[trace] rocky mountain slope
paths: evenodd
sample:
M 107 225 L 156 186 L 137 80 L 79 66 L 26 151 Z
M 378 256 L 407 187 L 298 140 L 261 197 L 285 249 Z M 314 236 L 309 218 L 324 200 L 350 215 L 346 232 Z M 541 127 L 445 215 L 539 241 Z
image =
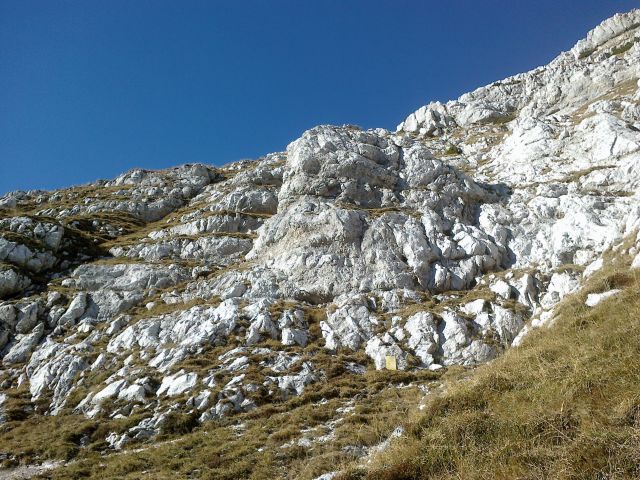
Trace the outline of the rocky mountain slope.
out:
M 603 253 L 616 247 L 640 266 L 640 65 L 640 9 L 608 19 L 548 65 L 499 81 L 444 104 L 430 103 L 408 116 L 395 132 L 323 125 L 305 132 L 283 152 L 223 166 L 187 165 L 161 171 L 132 170 L 115 179 L 57 191 L 11 192 L 0 198 L 0 432 L 0 445 L 7 463 L 51 456 L 46 446 L 12 442 L 22 425 L 47 424 L 53 417 L 96 421 L 65 440 L 73 452 L 118 450 L 211 425 L 240 428 L 245 419 L 304 397 L 323 406 L 332 397 L 328 387 L 337 378 L 357 385 L 374 378 L 372 394 L 386 396 L 400 379 L 416 388 L 454 365 L 470 367 L 492 360 L 535 328 L 553 323 L 556 305 L 603 266 Z M 331 414 L 340 417 L 319 434 L 309 427 L 296 444 L 312 451 L 358 403 L 353 391 L 332 396 L 343 400 Z M 350 447 L 354 458 L 368 454 L 374 440 Z M 593 292 L 591 305 L 618 292 Z

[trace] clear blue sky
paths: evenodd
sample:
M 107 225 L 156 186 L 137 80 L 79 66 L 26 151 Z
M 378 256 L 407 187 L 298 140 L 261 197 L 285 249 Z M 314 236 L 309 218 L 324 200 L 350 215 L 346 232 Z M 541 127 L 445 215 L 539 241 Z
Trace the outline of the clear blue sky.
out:
M 281 150 L 307 128 L 324 123 L 394 128 L 406 115 L 431 100 L 448 100 L 479 86 L 548 62 L 560 51 L 568 49 L 591 28 L 611 14 L 640 6 L 640 1 L 606 0 L 452 0 L 426 1 L 270 0 L 219 1 L 170 0 L 84 0 L 66 1 L 0 0 L 0 194 L 14 189 L 54 188 L 112 177 L 132 167 L 159 168 L 190 162 L 222 163 Z

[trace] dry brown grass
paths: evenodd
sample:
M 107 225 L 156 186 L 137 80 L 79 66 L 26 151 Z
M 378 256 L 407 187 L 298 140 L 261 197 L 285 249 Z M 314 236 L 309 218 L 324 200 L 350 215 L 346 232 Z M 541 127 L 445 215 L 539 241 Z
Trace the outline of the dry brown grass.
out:
M 58 211 L 72 208 L 80 202 L 85 202 L 85 199 L 102 200 L 107 200 L 128 199 L 128 196 L 122 194 L 134 188 L 130 185 L 114 186 L 109 187 L 101 185 L 83 185 L 47 192 L 42 192 L 42 200 L 39 195 L 35 196 L 30 196 L 23 200 L 19 201 L 16 208 L 8 210 L 8 213 L 12 215 L 21 214 L 27 214 L 36 215 L 40 212 L 51 209 Z
M 501 358 L 474 371 L 450 369 L 442 379 L 447 387 L 442 394 L 432 394 L 422 414 L 414 409 L 424 396 L 417 387 L 397 388 L 400 383 L 428 384 L 437 377 L 429 372 L 368 372 L 364 375 L 347 374 L 343 365 L 348 361 L 370 363 L 361 353 L 330 355 L 313 345 L 305 349 L 293 348 L 324 371 L 327 377 L 299 397 L 266 404 L 251 412 L 195 428 L 188 415 L 179 414 L 172 431 L 163 434 L 170 441 L 149 446 L 143 451 L 98 456 L 94 449 L 79 450 L 68 444 L 77 461 L 42 478 L 205 478 L 236 479 L 311 478 L 351 463 L 342 478 L 393 479 L 444 478 L 637 478 L 640 458 L 640 398 L 637 387 L 640 382 L 640 274 L 609 258 L 604 269 L 593 276 L 580 293 L 569 298 L 559 307 L 560 319 L 552 328 L 533 332 L 522 347 L 510 350 Z M 362 468 L 353 448 L 379 444 L 396 426 L 404 424 L 408 434 L 379 456 L 366 468 Z M 625 291 L 590 310 L 583 305 L 586 294 L 621 287 Z M 297 443 L 304 435 L 313 438 L 332 432 L 328 422 L 337 420 L 331 441 L 299 447 Z M 341 415 L 336 410 L 353 402 L 354 410 Z M 210 351 L 215 357 L 230 346 Z M 202 369 L 211 365 L 204 354 Z M 294 306 L 283 303 L 277 310 Z M 304 429 L 312 429 L 310 434 L 300 433 Z M 33 432 L 25 431 L 25 441 Z
M 60 416 L 23 415 L 39 405 L 31 404 L 28 392 L 22 388 L 11 392 L 8 408 L 7 422 L 0 426 L 0 452 L 12 456 L 4 466 L 10 466 L 16 463 L 29 463 L 52 459 L 71 460 L 83 449 L 86 453 L 105 448 L 104 437 L 111 431 L 124 431 L 139 422 L 143 418 L 137 414 L 123 420 L 99 419 L 88 419 L 81 415 L 76 415 L 67 411 Z M 39 404 L 44 405 L 44 398 Z
M 537 479 L 541 478 L 570 479 L 638 478 L 640 474 L 640 315 L 640 272 L 628 270 L 628 258 L 615 260 L 610 256 L 605 268 L 592 277 L 581 292 L 570 297 L 558 307 L 559 318 L 553 327 L 532 332 L 521 347 L 509 350 L 498 360 L 478 368 L 468 381 L 451 384 L 444 394 L 431 398 L 424 413 L 409 421 L 407 436 L 377 457 L 369 468 L 353 467 L 342 475 L 341 479 Z M 591 309 L 584 305 L 586 294 L 620 287 L 623 292 Z
M 178 413 L 170 425 L 175 431 L 163 432 L 162 442 L 143 446 L 144 450 L 100 455 L 95 448 L 72 452 L 76 460 L 65 467 L 45 474 L 42 478 L 62 479 L 89 478 L 112 479 L 164 478 L 257 479 L 296 478 L 309 480 L 355 458 L 348 447 L 365 447 L 379 443 L 415 408 L 423 397 L 423 392 L 416 386 L 435 380 L 439 376 L 431 372 L 380 372 L 370 371 L 363 375 L 347 374 L 343 367 L 344 361 L 364 361 L 362 354 L 332 356 L 325 353 L 316 355 L 313 361 L 327 372 L 326 380 L 308 390 L 302 396 L 264 405 L 248 413 L 208 423 L 196 428 L 188 415 Z M 312 439 L 331 432 L 330 422 L 336 421 L 333 439 L 329 442 L 315 442 L 310 446 L 300 446 L 296 443 L 304 436 Z M 336 412 L 338 408 L 348 406 L 354 398 L 356 409 L 345 413 Z M 415 385 L 402 388 L 397 387 L 411 382 Z M 307 434 L 300 433 L 304 429 L 310 429 Z
M 486 286 L 477 286 L 471 290 L 455 291 L 448 291 L 438 295 L 423 294 L 423 302 L 408 304 L 400 309 L 387 314 L 380 315 L 389 318 L 396 315 L 406 318 L 420 312 L 430 312 L 436 314 L 440 314 L 446 310 L 480 299 L 492 302 L 496 302 L 496 295 Z M 515 306 L 516 310 L 522 307 Z
M 602 100 L 611 100 L 630 95 L 634 93 L 637 87 L 637 78 L 622 82 L 608 92 L 583 105 L 574 112 L 571 116 L 572 125 L 577 125 L 586 119 L 595 115 L 595 113 L 588 111 L 589 105 Z

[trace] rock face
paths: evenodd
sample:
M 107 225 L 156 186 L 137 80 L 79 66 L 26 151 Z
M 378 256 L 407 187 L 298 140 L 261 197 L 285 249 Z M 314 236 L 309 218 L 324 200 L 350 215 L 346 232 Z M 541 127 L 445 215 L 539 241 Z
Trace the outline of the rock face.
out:
M 582 278 L 602 267 L 602 252 L 638 231 L 640 219 L 640 10 L 610 18 L 549 65 L 482 87 L 451 102 L 427 104 L 408 116 L 395 132 L 320 125 L 304 133 L 283 152 L 219 167 L 189 165 L 161 171 L 132 170 L 116 179 L 59 191 L 11 192 L 0 199 L 0 350 L 3 388 L 12 389 L 27 383 L 36 413 L 106 415 L 117 418 L 143 413 L 144 419 L 125 433 L 111 433 L 105 440 L 115 448 L 156 435 L 175 413 L 187 413 L 204 422 L 305 393 L 331 374 L 323 363 L 325 356 L 362 351 L 370 364 L 344 364 L 344 374 L 357 375 L 367 368 L 438 369 L 452 365 L 472 366 L 491 359 L 552 317 L 554 305 L 580 286 Z M 590 306 L 615 292 L 590 295 Z
M 396 144 L 383 132 L 370 132 L 334 127 L 316 127 L 289 146 L 287 168 L 278 197 L 278 211 L 262 228 L 254 247 L 247 257 L 258 261 L 276 275 L 282 296 L 318 301 L 326 301 L 351 292 L 387 291 L 397 289 L 440 291 L 467 289 L 478 275 L 507 266 L 506 236 L 497 239 L 484 232 L 475 220 L 483 205 L 498 201 L 498 197 L 489 186 L 482 187 L 447 163 L 434 157 L 431 151 L 419 142 L 412 142 L 405 146 Z

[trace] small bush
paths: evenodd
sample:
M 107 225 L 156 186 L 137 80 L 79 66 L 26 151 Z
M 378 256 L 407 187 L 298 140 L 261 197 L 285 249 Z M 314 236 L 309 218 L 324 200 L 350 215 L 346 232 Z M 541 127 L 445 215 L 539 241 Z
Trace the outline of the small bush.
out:
M 583 59 L 588 57 L 595 52 L 596 49 L 594 48 L 590 49 L 585 50 L 579 54 L 578 59 Z
M 448 147 L 447 148 L 443 153 L 448 156 L 459 155 L 463 153 L 461 148 L 455 145 L 451 144 L 450 143 Z
M 166 417 L 160 428 L 160 433 L 163 435 L 183 435 L 191 432 L 198 424 L 198 416 L 194 413 L 188 413 L 170 412 Z
M 619 55 L 624 53 L 631 49 L 632 47 L 639 39 L 635 38 L 634 39 L 626 43 L 619 46 L 613 48 L 612 50 L 612 54 L 615 55 Z

